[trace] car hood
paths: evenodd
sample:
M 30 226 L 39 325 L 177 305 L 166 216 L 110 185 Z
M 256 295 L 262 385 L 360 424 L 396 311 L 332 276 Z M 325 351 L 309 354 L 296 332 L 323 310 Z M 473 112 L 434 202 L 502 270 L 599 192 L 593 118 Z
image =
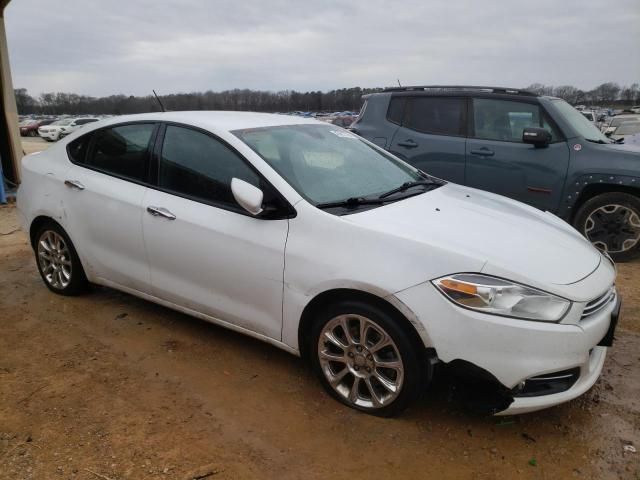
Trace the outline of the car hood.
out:
M 572 227 L 553 215 L 504 197 L 486 192 L 453 184 L 448 184 L 432 191 L 377 208 L 346 216 L 342 218 L 357 225 L 473 257 L 484 262 L 483 272 L 538 286 L 563 285 L 574 283 L 586 277 L 598 267 L 603 256 Z

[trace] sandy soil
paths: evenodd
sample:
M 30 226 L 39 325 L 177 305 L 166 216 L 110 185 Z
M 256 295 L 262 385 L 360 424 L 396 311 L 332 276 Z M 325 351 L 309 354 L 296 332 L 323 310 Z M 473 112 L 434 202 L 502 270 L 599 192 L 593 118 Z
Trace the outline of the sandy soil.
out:
M 300 360 L 263 343 L 112 290 L 98 287 L 83 297 L 67 298 L 54 295 L 42 285 L 25 235 L 17 229 L 14 207 L 0 207 L 0 479 L 243 479 L 389 478 L 488 479 L 563 479 L 567 478 L 640 479 L 640 453 L 629 452 L 628 444 L 640 448 L 640 262 L 619 266 L 619 285 L 625 301 L 621 325 L 601 378 L 591 391 L 571 403 L 534 414 L 505 418 L 477 416 L 447 402 L 447 379 L 440 379 L 418 405 L 396 419 L 380 419 L 346 409 L 327 396 Z

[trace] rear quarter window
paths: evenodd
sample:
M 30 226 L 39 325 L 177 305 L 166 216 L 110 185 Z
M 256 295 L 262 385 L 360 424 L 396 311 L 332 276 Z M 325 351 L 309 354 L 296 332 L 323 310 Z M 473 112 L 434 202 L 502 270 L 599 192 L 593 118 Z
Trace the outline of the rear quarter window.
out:
M 387 119 L 391 122 L 398 125 L 402 124 L 406 102 L 406 97 L 392 97 L 389 103 L 389 106 L 387 112 Z
M 94 132 L 90 132 L 69 143 L 67 147 L 67 152 L 69 157 L 72 162 L 84 165 L 89 145 L 94 134 Z

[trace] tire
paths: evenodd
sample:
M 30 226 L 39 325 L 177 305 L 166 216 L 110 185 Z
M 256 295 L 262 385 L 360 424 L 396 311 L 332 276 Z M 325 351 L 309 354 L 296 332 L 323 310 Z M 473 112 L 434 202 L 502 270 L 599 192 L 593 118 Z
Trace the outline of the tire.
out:
M 640 252 L 640 198 L 630 194 L 618 192 L 610 192 L 593 197 L 584 203 L 577 212 L 573 223 L 575 228 L 594 244 L 598 248 L 606 252 L 615 262 L 625 262 L 637 257 Z
M 65 231 L 57 224 L 53 222 L 48 222 L 37 231 L 34 244 L 34 251 L 39 272 L 44 283 L 54 293 L 67 296 L 79 295 L 88 289 L 88 281 L 74 246 Z
M 31 130 L 28 135 L 31 137 L 35 137 L 37 136 L 37 132 L 35 130 Z
M 397 319 L 382 309 L 364 302 L 345 300 L 332 305 L 317 314 L 312 329 L 308 351 L 313 369 L 323 386 L 331 396 L 349 407 L 377 416 L 390 417 L 398 414 L 418 398 L 428 382 L 424 353 L 415 344 Z M 361 342 L 360 325 L 365 325 L 365 341 Z M 388 346 L 380 348 L 383 342 L 391 342 Z M 345 335 L 345 324 L 351 334 Z M 390 368 L 381 367 L 384 360 Z M 331 332 L 333 340 L 329 340 L 327 332 Z

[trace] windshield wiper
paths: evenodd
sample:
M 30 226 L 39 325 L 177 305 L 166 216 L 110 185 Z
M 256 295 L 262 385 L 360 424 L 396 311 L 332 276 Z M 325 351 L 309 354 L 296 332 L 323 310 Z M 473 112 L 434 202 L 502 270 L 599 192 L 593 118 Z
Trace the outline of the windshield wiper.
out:
M 378 199 L 383 199 L 392 195 L 396 193 L 405 191 L 410 188 L 417 186 L 424 185 L 435 185 L 440 186 L 440 183 L 430 179 L 424 179 L 426 180 L 421 180 L 406 182 L 401 185 L 382 194 L 378 196 Z
M 612 140 L 611 140 L 608 142 L 605 141 L 601 139 L 597 139 L 599 140 L 585 138 L 585 140 L 592 143 L 601 144 L 616 143 Z
M 385 203 L 384 199 L 376 198 L 350 197 L 350 198 L 343 200 L 333 202 L 321 203 L 316 205 L 317 208 L 323 209 L 340 207 L 353 208 L 363 205 L 379 205 Z

